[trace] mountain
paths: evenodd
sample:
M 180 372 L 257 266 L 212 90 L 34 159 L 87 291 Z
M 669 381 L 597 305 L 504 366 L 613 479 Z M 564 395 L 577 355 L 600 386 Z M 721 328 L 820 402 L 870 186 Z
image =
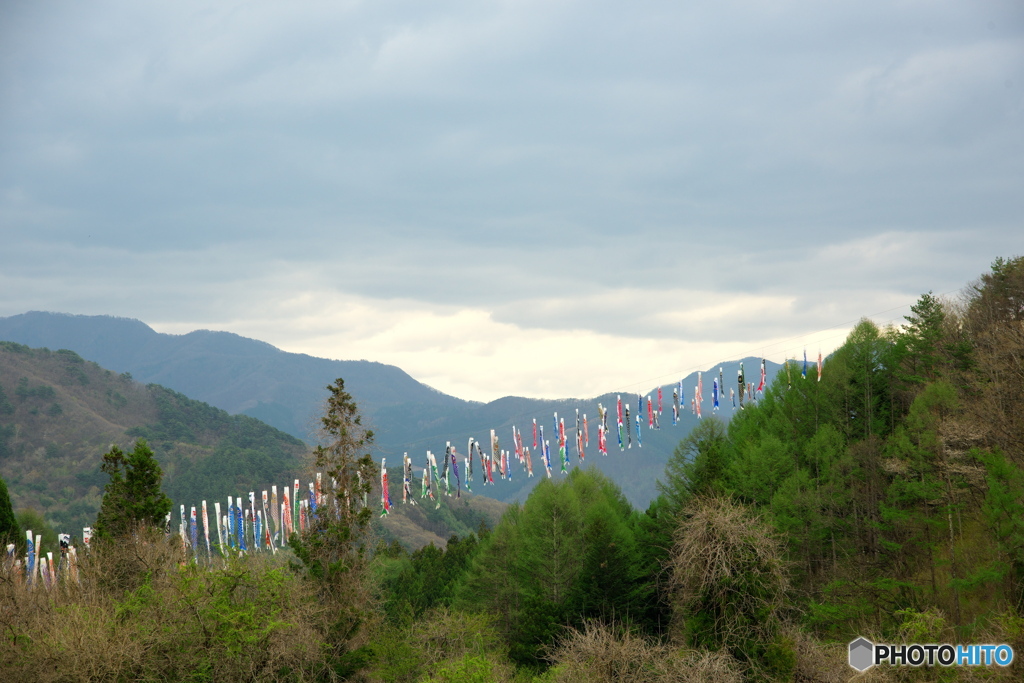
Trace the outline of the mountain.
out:
M 109 371 L 69 350 L 34 349 L 11 342 L 0 342 L 0 474 L 7 482 L 15 509 L 34 507 L 63 530 L 76 530 L 93 523 L 108 476 L 100 470 L 103 455 L 113 444 L 127 450 L 137 438 L 147 438 L 164 472 L 164 489 L 175 503 L 194 503 L 254 489 L 268 481 L 289 481 L 305 469 L 308 446 L 299 440 L 248 416 L 233 415 L 157 385 L 142 386 L 125 375 Z
M 137 320 L 104 316 L 87 316 L 32 312 L 0 319 L 0 339 L 35 347 L 71 349 L 83 357 L 118 373 L 127 372 L 143 384 L 156 383 L 233 413 L 250 415 L 298 438 L 311 441 L 327 394 L 325 387 L 339 377 L 345 377 L 347 390 L 357 398 L 364 414 L 372 417 L 378 410 L 408 403 L 441 407 L 457 406 L 465 402 L 425 386 L 397 367 L 369 361 L 338 361 L 285 352 L 269 344 L 230 333 L 201 330 L 182 335 L 161 334 Z
M 513 424 L 522 431 L 525 445 L 533 446 L 532 427 L 535 418 L 553 445 L 554 476 L 558 476 L 554 413 L 565 419 L 568 432 L 574 434 L 577 409 L 588 417 L 591 439 L 584 464 L 593 464 L 613 478 L 633 505 L 643 508 L 656 496 L 655 482 L 676 445 L 697 422 L 689 407 L 698 373 L 683 378 L 684 404 L 679 425 L 671 425 L 672 385 L 664 385 L 661 430 L 648 430 L 645 424 L 641 434 L 642 444 L 619 452 L 615 431 L 616 394 L 610 393 L 591 399 L 543 400 L 509 396 L 484 404 L 449 396 L 417 381 L 397 367 L 369 361 L 338 361 L 285 352 L 265 343 L 225 332 L 197 331 L 182 335 L 159 334 L 140 321 L 121 318 L 33 312 L 0 319 L 0 338 L 27 345 L 70 349 L 90 360 L 146 383 L 157 383 L 232 413 L 256 417 L 281 430 L 309 441 L 327 394 L 325 386 L 341 376 L 376 435 L 376 455 L 397 463 L 407 451 L 418 468 L 424 466 L 426 449 L 442 457 L 449 440 L 457 450 L 461 469 L 469 437 L 486 444 L 493 428 L 503 449 L 511 448 Z M 535 478 L 527 478 L 517 462 L 511 479 L 483 487 L 477 474 L 477 493 L 505 501 L 523 500 L 545 471 L 537 452 L 533 456 Z M 711 415 L 711 380 L 721 372 L 726 388 L 735 387 L 739 360 L 710 368 L 704 373 L 705 417 Z M 596 420 L 598 402 L 610 410 L 609 456 L 597 455 Z M 759 359 L 744 358 L 746 380 L 758 382 Z M 735 411 L 725 398 L 718 415 L 727 421 Z M 638 394 L 622 395 L 634 417 Z M 769 362 L 766 367 L 769 383 L 780 366 Z M 578 466 L 573 439 L 570 435 L 571 466 Z M 657 387 L 650 387 L 642 395 L 656 398 Z

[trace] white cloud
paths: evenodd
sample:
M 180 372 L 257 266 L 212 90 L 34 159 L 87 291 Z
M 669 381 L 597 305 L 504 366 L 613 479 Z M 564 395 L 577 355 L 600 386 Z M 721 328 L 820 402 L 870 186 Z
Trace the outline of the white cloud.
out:
M 182 334 L 198 327 L 226 330 L 270 342 L 282 349 L 321 357 L 351 359 L 365 358 L 396 365 L 425 383 L 447 393 L 474 400 L 487 401 L 509 395 L 553 398 L 588 397 L 611 391 L 641 391 L 726 360 L 762 353 L 781 362 L 787 356 L 796 357 L 804 344 L 814 356 L 819 348 L 826 354 L 842 342 L 846 328 L 786 339 L 749 339 L 724 343 L 617 336 L 585 330 L 525 329 L 512 324 L 496 322 L 487 312 L 477 309 L 428 308 L 411 301 L 371 301 L 321 292 L 269 303 L 262 318 L 235 318 L 218 323 L 153 323 L 155 330 Z

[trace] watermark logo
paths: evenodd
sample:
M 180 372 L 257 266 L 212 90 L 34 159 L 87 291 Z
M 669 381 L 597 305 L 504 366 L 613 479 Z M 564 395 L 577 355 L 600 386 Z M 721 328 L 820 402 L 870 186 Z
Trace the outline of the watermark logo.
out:
M 1013 663 L 1014 651 L 1012 647 L 1006 644 L 975 644 L 971 645 L 935 644 L 876 644 L 862 637 L 849 643 L 848 663 L 851 667 L 860 672 L 865 671 L 875 665 L 888 664 L 895 666 L 933 666 L 937 664 L 945 667 L 954 666 L 994 666 L 1006 667 Z
M 858 671 L 862 672 L 874 665 L 873 658 L 874 644 L 862 637 L 860 637 L 849 644 L 849 665 Z

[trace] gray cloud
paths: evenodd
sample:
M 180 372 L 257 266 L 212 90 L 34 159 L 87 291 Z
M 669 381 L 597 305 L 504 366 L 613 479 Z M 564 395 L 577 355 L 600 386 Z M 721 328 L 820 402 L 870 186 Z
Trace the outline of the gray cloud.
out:
M 490 311 L 495 321 L 541 330 L 578 329 L 637 337 L 725 339 L 803 331 L 887 307 L 893 300 L 955 288 L 982 271 L 994 256 L 1024 252 L 1024 15 L 1017 2 L 718 3 L 699 7 L 660 2 L 633 4 L 550 2 L 173 3 L 9 3 L 0 12 L 0 285 L 0 316 L 35 308 L 130 315 L 150 320 L 225 321 L 255 310 L 273 293 L 306 290 Z M 753 307 L 746 315 L 699 314 L 706 303 L 728 312 L 738 301 Z

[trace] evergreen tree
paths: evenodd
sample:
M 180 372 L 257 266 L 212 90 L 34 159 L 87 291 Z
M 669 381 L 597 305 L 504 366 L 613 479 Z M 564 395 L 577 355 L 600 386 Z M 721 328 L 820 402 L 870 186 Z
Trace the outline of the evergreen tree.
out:
M 749 441 L 743 444 L 738 453 L 730 462 L 726 473 L 731 489 L 744 502 L 765 505 L 770 502 L 777 489 L 793 472 L 796 459 L 788 446 L 775 436 L 768 434 L 758 441 Z
M 459 595 L 462 606 L 471 609 L 483 608 L 495 615 L 498 628 L 507 639 L 512 660 L 535 667 L 543 658 L 544 650 L 569 626 L 581 626 L 585 620 L 593 618 L 631 622 L 644 616 L 643 559 L 635 544 L 632 508 L 614 483 L 593 467 L 585 469 L 574 469 L 564 481 L 541 480 L 521 509 L 513 505 L 481 547 L 468 571 Z
M 2 477 L 0 477 L 0 552 L 5 552 L 6 545 L 10 543 L 15 543 L 20 549 L 23 545 L 23 532 L 15 516 L 9 496 L 6 484 Z
M 985 327 L 997 322 L 1016 321 L 1024 319 L 1024 255 L 1008 259 L 998 258 L 993 262 L 990 273 L 983 274 L 979 281 L 969 286 L 969 316 L 978 327 Z
M 903 337 L 907 346 L 906 371 L 903 377 L 904 381 L 913 384 L 921 384 L 935 380 L 939 371 L 943 341 L 943 327 L 945 320 L 945 314 L 941 302 L 929 291 L 921 297 L 916 304 L 911 307 L 912 315 L 904 317 L 907 321 Z
M 987 490 L 981 510 L 997 546 L 998 558 L 990 564 L 995 576 L 1002 579 L 1004 598 L 1019 614 L 1024 608 L 1024 471 L 1014 466 L 998 449 L 989 453 L 977 454 L 985 466 L 987 473 Z
M 363 497 L 369 493 L 376 474 L 369 450 L 373 442 L 373 432 L 364 426 L 357 404 L 344 387 L 344 380 L 339 378 L 326 388 L 330 391 L 322 419 L 321 442 L 314 451 L 315 463 L 325 477 L 324 497 L 310 516 L 310 524 L 305 533 L 291 535 L 290 544 L 301 564 L 297 566 L 313 584 L 321 604 L 332 616 L 324 636 L 331 649 L 329 656 L 336 674 L 343 677 L 353 673 L 365 664 L 366 653 L 364 648 L 351 649 L 351 642 L 364 620 L 368 601 L 366 532 L 372 515 L 370 508 L 362 506 Z
M 523 509 L 517 501 L 507 508 L 496 528 L 484 539 L 458 591 L 457 601 L 460 606 L 471 610 L 482 609 L 490 613 L 495 619 L 495 627 L 508 642 L 514 639 L 525 618 L 525 596 L 521 586 L 525 572 L 521 549 L 523 534 L 521 528 Z
M 666 465 L 664 482 L 659 480 L 656 485 L 660 494 L 665 497 L 671 514 L 676 514 L 695 496 L 721 492 L 725 484 L 724 480 L 730 455 L 725 425 L 720 419 L 712 416 L 699 422 L 677 446 Z
M 101 538 L 117 537 L 129 533 L 138 525 L 154 527 L 162 526 L 167 514 L 171 511 L 172 503 L 161 488 L 162 470 L 145 440 L 139 439 L 132 451 L 126 454 L 115 445 L 103 457 L 101 468 L 110 478 L 106 486 L 95 528 L 97 536 Z

